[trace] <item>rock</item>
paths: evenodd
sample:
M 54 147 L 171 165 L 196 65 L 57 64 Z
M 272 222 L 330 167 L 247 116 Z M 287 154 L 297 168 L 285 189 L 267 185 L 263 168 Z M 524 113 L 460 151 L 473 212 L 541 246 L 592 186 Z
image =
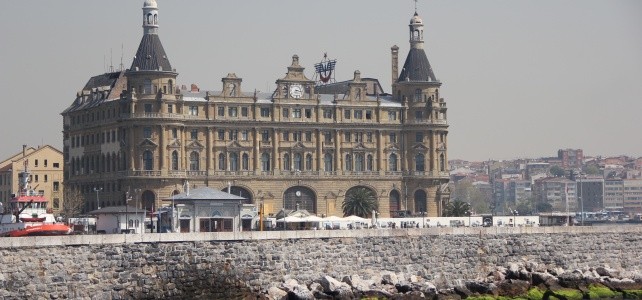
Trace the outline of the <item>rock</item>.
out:
M 492 271 L 489 275 L 489 277 L 491 277 L 493 281 L 498 281 L 496 282 L 502 281 L 506 279 L 505 275 L 506 274 L 501 272 L 498 270 L 494 270 L 496 271 Z
M 357 275 L 353 275 L 351 276 L 345 276 L 342 281 L 347 284 L 351 286 L 354 290 L 361 292 L 367 291 L 371 289 L 371 288 L 374 284 L 375 283 L 369 280 L 363 280 Z
M 457 286 L 454 288 L 454 292 L 462 298 L 467 298 L 473 295 L 473 293 L 465 286 Z
M 506 274 L 506 278 L 509 279 L 518 279 L 519 277 L 520 266 L 516 263 L 511 263 L 508 265 L 508 269 Z
M 300 285 L 296 285 L 293 290 L 289 291 L 288 292 L 288 299 L 301 300 L 311 300 L 315 299 L 315 297 L 313 293 L 304 286 Z
M 400 282 L 396 284 L 395 283 L 395 287 L 397 291 L 397 292 L 402 293 L 404 294 L 409 292 L 412 291 L 412 286 L 410 283 L 406 282 Z
M 319 281 L 319 282 L 323 288 L 323 292 L 328 294 L 332 294 L 336 292 L 342 284 L 342 283 L 335 279 L 329 276 L 323 276 Z
M 526 294 L 531 286 L 530 281 L 511 279 L 510 280 L 506 280 L 502 282 L 497 285 L 497 294 L 504 296 L 514 297 Z
M 603 267 L 599 267 L 595 269 L 595 272 L 600 276 L 613 277 L 610 270 L 607 269 Z
M 385 284 L 391 285 L 395 285 L 399 283 L 399 280 L 396 274 L 394 273 L 387 273 L 382 275 L 382 283 Z
M 288 292 L 287 294 L 287 292 L 276 287 L 270 287 L 267 292 L 268 299 L 273 300 L 282 300 L 287 299 Z
M 467 288 L 473 293 L 495 295 L 495 291 L 498 287 L 493 283 L 487 283 L 471 282 L 467 282 L 466 284 L 466 288 Z
M 282 284 L 282 288 L 287 292 L 292 291 L 295 287 L 299 285 L 297 280 L 293 279 L 288 279 Z
M 323 288 L 320 283 L 316 282 L 314 282 L 310 284 L 309 289 L 311 291 L 314 293 L 315 292 L 323 292 Z

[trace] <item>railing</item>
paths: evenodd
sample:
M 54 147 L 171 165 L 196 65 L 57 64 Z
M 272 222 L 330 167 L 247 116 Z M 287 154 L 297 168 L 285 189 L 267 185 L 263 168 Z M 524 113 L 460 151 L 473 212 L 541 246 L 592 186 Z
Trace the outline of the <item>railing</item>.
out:
M 343 170 L 337 171 L 332 171 L 304 170 L 300 171 L 294 170 L 276 170 L 266 171 L 240 170 L 236 171 L 224 170 L 212 170 L 208 171 L 202 170 L 174 170 L 164 171 L 132 170 L 118 172 L 120 176 L 145 177 L 167 177 L 184 178 L 207 177 L 241 177 L 264 176 L 283 178 L 308 178 L 312 177 L 317 178 L 333 177 L 348 178 L 398 178 L 404 176 L 411 176 L 425 178 L 449 178 L 449 172 L 431 171 L 347 171 Z
M 166 113 L 152 113 L 146 112 L 148 113 L 124 113 L 120 115 L 120 119 L 151 119 L 164 118 L 168 119 L 189 120 L 202 119 L 206 119 L 205 115 L 192 115 L 188 114 Z

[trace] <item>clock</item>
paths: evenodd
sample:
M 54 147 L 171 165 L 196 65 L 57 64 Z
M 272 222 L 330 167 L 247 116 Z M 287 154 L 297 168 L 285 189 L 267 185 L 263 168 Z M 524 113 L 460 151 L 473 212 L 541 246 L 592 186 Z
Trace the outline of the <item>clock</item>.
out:
M 290 86 L 290 96 L 297 99 L 302 97 L 303 95 L 303 87 L 299 84 L 294 84 Z

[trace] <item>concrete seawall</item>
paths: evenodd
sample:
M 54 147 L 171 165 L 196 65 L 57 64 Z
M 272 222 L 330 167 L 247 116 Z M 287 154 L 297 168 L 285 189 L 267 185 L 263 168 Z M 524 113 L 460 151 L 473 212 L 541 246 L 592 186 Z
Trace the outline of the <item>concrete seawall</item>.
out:
M 441 287 L 452 286 L 463 280 L 472 280 L 486 275 L 492 268 L 514 262 L 526 262 L 567 269 L 604 266 L 620 270 L 639 272 L 642 268 L 642 226 L 606 226 L 602 227 L 520 227 L 395 229 L 391 230 L 281 231 L 259 232 L 122 235 L 87 235 L 52 237 L 0 238 L 0 297 L 61 297 L 110 299 L 124 297 L 147 298 L 185 297 L 224 298 L 236 297 L 263 290 L 289 276 L 305 283 L 326 274 L 338 278 L 352 274 L 373 275 L 390 272 L 420 275 Z

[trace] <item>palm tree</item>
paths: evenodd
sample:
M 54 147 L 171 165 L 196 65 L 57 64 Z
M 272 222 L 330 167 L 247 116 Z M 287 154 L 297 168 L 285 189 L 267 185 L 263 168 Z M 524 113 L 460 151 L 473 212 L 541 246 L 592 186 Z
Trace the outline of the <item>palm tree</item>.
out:
M 470 211 L 471 207 L 469 203 L 457 200 L 456 201 L 450 202 L 446 205 L 444 212 L 445 217 L 446 216 L 453 217 L 458 217 L 467 216 L 471 213 Z
M 346 198 L 342 205 L 342 209 L 345 216 L 354 215 L 366 218 L 370 216 L 373 210 L 378 210 L 378 202 L 375 195 L 373 191 L 367 188 L 359 187 L 361 188 L 355 188 L 348 191 Z

